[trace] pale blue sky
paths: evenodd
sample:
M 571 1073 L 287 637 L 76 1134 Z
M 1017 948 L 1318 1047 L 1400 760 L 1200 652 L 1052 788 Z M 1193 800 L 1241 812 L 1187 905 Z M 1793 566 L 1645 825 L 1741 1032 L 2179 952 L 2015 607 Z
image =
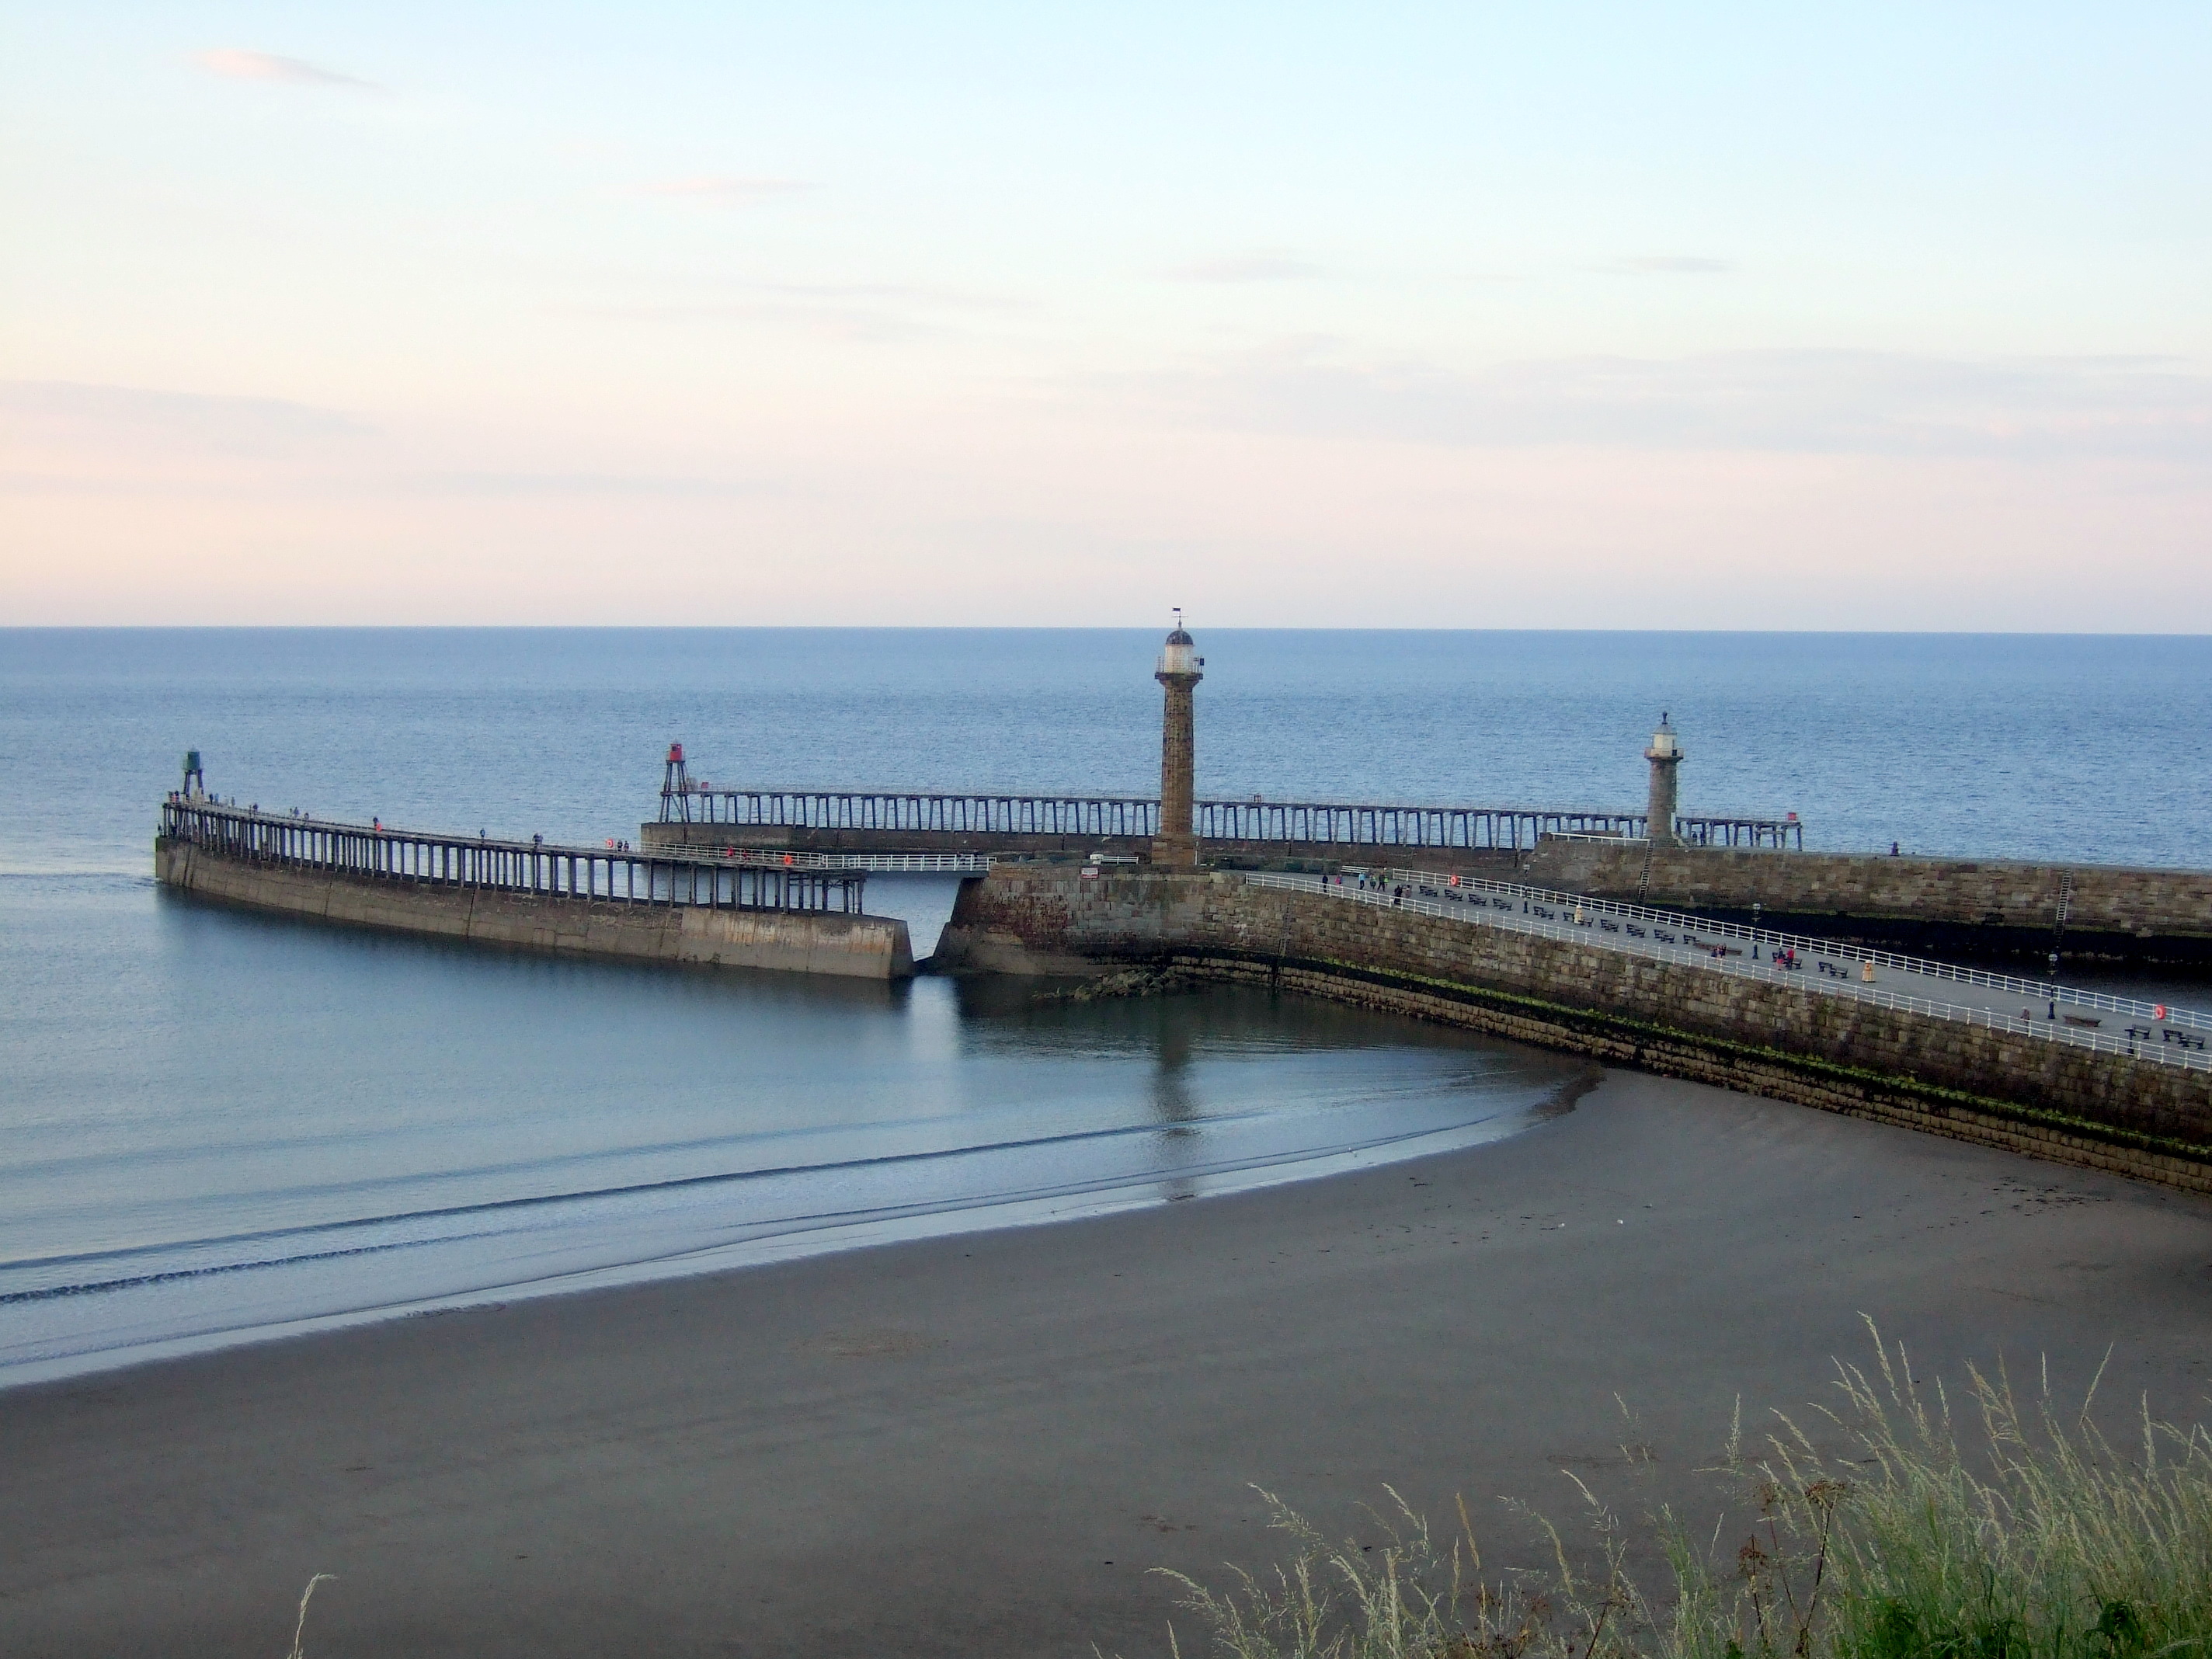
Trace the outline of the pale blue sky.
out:
M 1369 8 L 123 5 L 0 6 L 0 621 L 1148 622 L 1171 602 L 1224 623 L 2212 629 L 2211 7 Z

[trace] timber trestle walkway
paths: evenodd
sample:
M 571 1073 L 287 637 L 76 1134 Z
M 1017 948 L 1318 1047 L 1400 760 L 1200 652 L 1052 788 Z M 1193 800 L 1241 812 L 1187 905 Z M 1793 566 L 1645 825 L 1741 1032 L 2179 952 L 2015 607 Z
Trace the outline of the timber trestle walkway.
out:
M 628 906 L 863 914 L 866 872 L 760 858 L 722 858 L 683 851 L 601 848 L 436 834 L 266 812 L 173 793 L 161 807 L 160 835 L 230 860 L 355 878 Z
M 660 796 L 660 823 L 867 834 L 1057 837 L 1107 842 L 1148 842 L 1160 833 L 1158 799 L 975 792 L 961 793 L 833 789 L 728 789 L 672 775 Z M 1212 799 L 1193 802 L 1194 833 L 1205 843 L 1528 851 L 1547 835 L 1577 834 L 1632 839 L 1645 834 L 1645 813 L 1588 809 Z M 1692 814 L 1676 818 L 1677 833 L 1696 846 L 1802 847 L 1802 825 L 1796 817 Z

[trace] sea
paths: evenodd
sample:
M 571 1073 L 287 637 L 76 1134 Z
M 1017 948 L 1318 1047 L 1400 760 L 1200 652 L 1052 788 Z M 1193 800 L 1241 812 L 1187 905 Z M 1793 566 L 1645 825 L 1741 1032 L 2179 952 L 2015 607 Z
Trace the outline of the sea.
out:
M 1133 1000 L 1074 1001 L 1024 984 L 927 976 L 896 987 L 553 959 L 308 924 L 179 897 L 150 879 L 155 816 L 189 748 L 224 797 L 322 817 L 599 844 L 653 817 L 668 744 L 716 786 L 1152 793 L 1158 778 L 1158 631 L 1121 630 L 0 630 L 0 1387 L 368 1320 L 1183 1200 L 1467 1146 L 1521 1131 L 1572 1100 L 1578 1063 L 1385 1016 L 1229 988 Z M 1663 711 L 1681 735 L 1683 810 L 1801 815 L 1808 848 L 2212 867 L 2212 641 L 2203 638 L 1199 629 L 1198 787 L 1204 796 L 1636 809 L 1644 794 L 1644 746 Z M 908 919 L 918 957 L 931 950 L 956 890 L 945 878 L 875 877 L 867 908 Z

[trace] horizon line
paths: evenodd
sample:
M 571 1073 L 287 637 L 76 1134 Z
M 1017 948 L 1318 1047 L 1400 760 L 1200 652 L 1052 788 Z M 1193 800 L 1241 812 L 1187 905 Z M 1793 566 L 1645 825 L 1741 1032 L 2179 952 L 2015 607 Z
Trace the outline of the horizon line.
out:
M 839 633 L 969 634 L 997 633 L 1151 633 L 1164 624 L 1135 623 L 1103 624 L 1009 623 L 980 624 L 916 623 L 0 623 L 0 634 L 122 633 Z M 2133 629 L 2061 630 L 2017 629 L 1750 629 L 1589 627 L 1578 628 L 1201 623 L 1183 625 L 1214 634 L 1344 634 L 1538 635 L 1659 635 L 1744 638 L 1945 638 L 2095 639 L 2212 639 L 2212 631 Z

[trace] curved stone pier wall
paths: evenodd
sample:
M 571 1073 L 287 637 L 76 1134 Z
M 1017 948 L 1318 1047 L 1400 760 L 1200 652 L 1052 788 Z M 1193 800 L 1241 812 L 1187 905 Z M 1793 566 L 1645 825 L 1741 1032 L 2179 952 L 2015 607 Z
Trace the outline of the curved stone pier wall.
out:
M 714 967 L 738 967 L 882 980 L 910 977 L 914 967 L 907 925 L 899 919 L 829 912 L 727 909 L 558 898 L 392 878 L 362 878 L 225 859 L 183 841 L 156 839 L 155 874 L 163 883 L 209 898 L 343 924 L 456 939 L 512 948 Z
M 2061 906 L 2064 905 L 2063 949 L 2069 954 L 2212 965 L 2212 872 L 1722 848 L 1651 848 L 1644 844 L 1551 838 L 1543 842 L 1516 879 L 1560 890 L 1677 909 L 1747 917 L 1755 902 L 1772 925 L 1822 935 L 1887 940 L 1904 946 L 2012 951 L 2041 956 L 2058 939 Z
M 2065 955 L 2212 969 L 2212 872 L 1687 847 L 1649 848 L 1645 843 L 1547 836 L 1534 851 L 1280 842 L 1203 842 L 1201 852 L 1218 861 L 1394 866 L 1474 874 L 1747 921 L 1754 908 L 1777 927 L 1923 954 L 2043 958 L 2057 943 Z M 641 846 L 767 848 L 814 852 L 952 853 L 1080 857 L 1092 851 L 1146 856 L 1152 846 L 1146 837 L 649 823 L 641 827 Z
M 1023 973 L 1057 973 L 1146 963 L 1246 980 L 1417 1015 L 1655 1071 L 2212 1192 L 2212 1074 L 1562 940 L 1249 884 L 1233 874 L 1113 874 L 1085 878 L 1069 869 L 1009 867 L 965 884 L 937 958 L 946 965 Z

